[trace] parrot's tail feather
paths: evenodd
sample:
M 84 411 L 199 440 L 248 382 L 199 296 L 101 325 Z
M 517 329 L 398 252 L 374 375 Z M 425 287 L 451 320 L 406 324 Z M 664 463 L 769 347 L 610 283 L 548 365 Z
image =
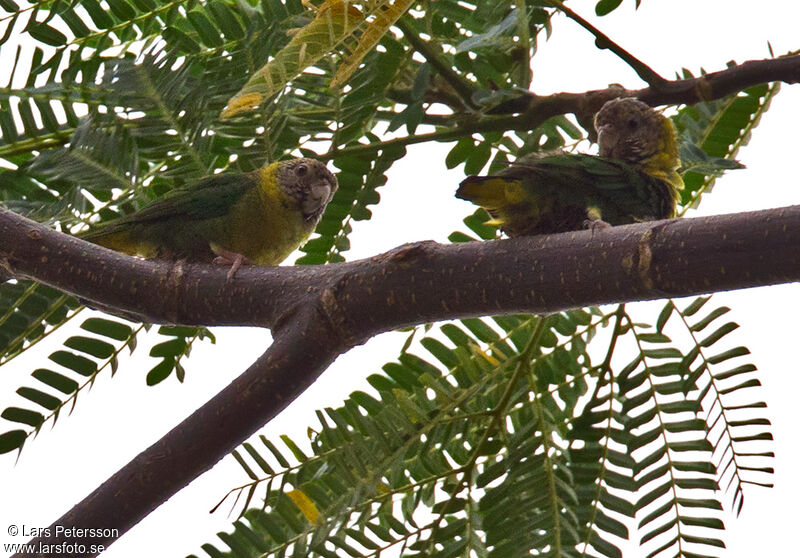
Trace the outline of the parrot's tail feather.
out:
M 128 231 L 120 230 L 99 230 L 91 231 L 78 235 L 82 239 L 95 244 L 117 251 L 133 255 L 137 253 L 136 243 L 132 242 Z
M 113 244 L 116 239 L 115 239 L 118 235 L 111 231 L 95 230 L 91 230 L 77 235 L 82 239 L 92 243 L 108 247 L 107 244 Z
M 489 211 L 499 209 L 505 206 L 509 203 L 509 186 L 515 185 L 519 186 L 518 181 L 510 181 L 506 178 L 495 176 L 471 176 L 462 181 L 456 193 L 456 197 L 472 202 L 483 207 Z

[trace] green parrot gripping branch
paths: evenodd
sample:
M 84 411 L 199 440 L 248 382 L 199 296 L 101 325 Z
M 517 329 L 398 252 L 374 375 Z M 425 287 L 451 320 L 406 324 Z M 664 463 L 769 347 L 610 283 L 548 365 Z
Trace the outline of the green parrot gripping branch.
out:
M 671 121 L 642 102 L 632 98 L 608 100 L 595 117 L 600 155 L 555 153 L 545 154 L 532 153 L 521 157 L 495 175 L 467 177 L 461 184 L 455 195 L 484 207 L 493 219 L 489 223 L 497 225 L 510 236 L 556 233 L 582 229 L 590 224 L 618 225 L 674 217 L 679 190 L 684 186 L 677 169 L 680 165 L 677 148 L 676 133 Z
M 156 201 L 141 210 L 83 234 L 84 239 L 118 251 L 147 258 L 172 259 L 230 264 L 233 273 L 241 264 L 276 265 L 282 261 L 305 240 L 313 231 L 337 188 L 337 178 L 319 161 L 305 158 L 279 161 L 245 174 L 221 174 L 204 179 L 189 188 Z

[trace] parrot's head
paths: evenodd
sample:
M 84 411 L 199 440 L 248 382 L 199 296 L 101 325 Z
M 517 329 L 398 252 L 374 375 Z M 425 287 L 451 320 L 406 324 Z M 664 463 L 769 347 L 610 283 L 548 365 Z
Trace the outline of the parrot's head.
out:
M 315 222 L 319 220 L 338 187 L 337 179 L 324 163 L 314 159 L 306 158 L 298 158 L 282 162 L 277 174 L 278 183 L 287 195 L 297 201 L 305 221 L 310 222 Z
M 678 167 L 676 134 L 674 127 L 669 119 L 654 110 L 643 102 L 633 98 L 619 98 L 607 101 L 595 116 L 595 125 L 598 135 L 599 155 L 632 163 L 641 163 L 655 155 L 674 152 L 675 163 L 674 168 Z

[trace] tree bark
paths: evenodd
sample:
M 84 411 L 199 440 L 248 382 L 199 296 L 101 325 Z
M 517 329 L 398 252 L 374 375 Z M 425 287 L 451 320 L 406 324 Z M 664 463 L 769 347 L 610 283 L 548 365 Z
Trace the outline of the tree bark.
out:
M 321 266 L 242 268 L 231 281 L 226 280 L 227 267 L 137 260 L 54 231 L 8 211 L 0 210 L 0 265 L 12 276 L 37 280 L 107 308 L 113 308 L 147 321 L 191 325 L 254 325 L 272 328 L 274 343 L 242 376 L 123 468 L 51 526 L 49 534 L 32 540 L 31 544 L 111 544 L 116 537 L 68 537 L 55 533 L 55 526 L 118 529 L 121 534 L 211 466 L 277 414 L 314 381 L 339 354 L 381 332 L 415 324 L 448 319 L 512 313 L 548 313 L 589 305 L 686 296 L 800 280 L 800 205 L 757 212 L 643 223 L 600 230 L 448 245 L 425 242 L 406 245 L 362 261 Z

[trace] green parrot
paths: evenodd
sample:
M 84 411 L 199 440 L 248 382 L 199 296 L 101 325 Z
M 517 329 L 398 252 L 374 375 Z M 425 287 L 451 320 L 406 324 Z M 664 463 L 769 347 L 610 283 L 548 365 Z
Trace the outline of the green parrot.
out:
M 121 252 L 148 258 L 209 262 L 230 265 L 229 279 L 242 264 L 275 265 L 281 262 L 307 238 L 315 228 L 337 188 L 337 179 L 322 162 L 305 157 L 289 160 L 279 161 L 245 174 L 220 174 L 203 179 L 193 186 L 155 201 L 141 210 L 79 235 L 83 239 Z
M 591 227 L 625 224 L 674 217 L 679 190 L 683 188 L 683 182 L 676 169 L 680 166 L 675 128 L 670 120 L 639 100 L 631 98 L 620 98 L 607 101 L 595 117 L 595 127 L 598 133 L 599 155 L 557 153 L 525 155 L 495 175 L 467 177 L 459 186 L 456 196 L 482 206 L 492 218 L 490 223 L 498 225 L 509 236 L 531 235 L 571 231 Z

